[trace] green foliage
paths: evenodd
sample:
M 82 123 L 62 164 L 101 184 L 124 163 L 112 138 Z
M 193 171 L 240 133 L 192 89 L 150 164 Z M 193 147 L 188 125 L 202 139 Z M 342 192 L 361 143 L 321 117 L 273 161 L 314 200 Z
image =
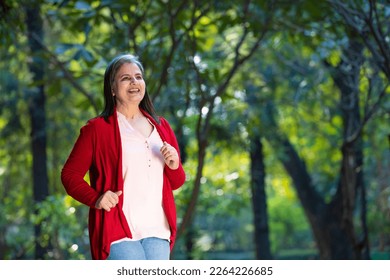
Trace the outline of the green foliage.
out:
M 41 244 L 49 248 L 48 259 L 90 259 L 86 226 L 88 209 L 66 195 L 60 181 L 60 172 L 82 125 L 103 109 L 102 80 L 107 61 L 120 52 L 131 52 L 139 55 L 145 66 L 147 86 L 159 113 L 168 119 L 176 131 L 181 131 L 179 141 L 185 146 L 187 181 L 176 194 L 179 225 L 190 200 L 198 165 L 198 141 L 196 132 L 198 121 L 203 121 L 213 105 L 205 164 L 201 180 L 201 189 L 192 230 L 195 242 L 194 258 L 203 258 L 236 252 L 253 258 L 253 224 L 249 170 L 248 139 L 254 132 L 264 135 L 274 133 L 268 124 L 272 120 L 265 107 L 271 103 L 276 107 L 276 122 L 305 161 L 317 191 L 329 202 L 335 191 L 340 170 L 342 133 L 343 125 L 338 104 L 339 95 L 324 64 L 335 66 L 342 60 L 341 51 L 346 43 L 346 30 L 341 24 L 342 20 L 325 2 L 301 1 L 293 4 L 274 1 L 252 1 L 246 11 L 246 1 L 75 1 L 60 1 L 49 0 L 35 2 L 40 5 L 45 27 L 44 53 L 41 58 L 44 62 L 46 74 L 41 83 L 45 88 L 48 144 L 47 148 L 50 196 L 38 205 L 32 199 L 32 165 L 28 95 L 32 79 L 27 64 L 30 58 L 28 46 L 23 2 L 7 1 L 0 11 L 0 186 L 0 249 L 0 257 L 6 259 L 31 259 L 34 255 L 34 225 L 42 224 Z M 371 245 L 385 253 L 389 251 L 389 184 L 388 124 L 389 88 L 378 110 L 364 128 L 364 173 L 367 190 L 368 219 Z M 266 187 L 272 252 L 276 257 L 286 255 L 285 248 L 316 251 L 310 227 L 289 178 L 277 159 L 282 150 L 265 141 Z M 374 105 L 379 92 L 389 83 L 380 68 L 374 65 L 374 58 L 367 50 L 359 87 L 363 109 Z M 216 99 L 214 95 L 229 75 L 236 58 L 247 54 L 264 29 L 268 31 L 258 50 L 238 71 Z M 176 251 L 185 251 L 185 238 L 180 235 Z M 241 49 L 234 49 L 243 37 Z
M 268 200 L 269 214 L 270 237 L 272 246 L 272 250 L 275 256 L 280 255 L 283 250 L 292 250 L 296 248 L 307 249 L 314 249 L 315 245 L 309 225 L 303 212 L 303 210 L 292 191 L 288 181 L 278 180 L 277 179 L 271 184 L 274 193 L 270 195 Z
M 39 240 L 40 244 L 44 247 L 51 247 L 50 244 L 54 247 L 47 253 L 47 259 L 82 259 L 89 258 L 89 241 L 86 229 L 87 223 L 87 216 L 86 207 L 81 205 L 68 196 L 60 195 L 48 196 L 45 201 L 36 205 L 36 214 L 31 216 L 31 220 L 34 225 L 39 224 L 42 226 L 42 231 Z
M 253 229 L 251 226 L 252 221 L 251 216 L 250 193 L 247 179 L 248 158 L 245 152 L 234 153 L 233 156 L 227 149 L 218 149 L 214 151 L 209 151 L 203 177 L 201 178 L 202 189 L 193 230 L 197 233 L 196 242 L 198 250 L 197 259 L 206 258 L 208 252 L 250 250 L 253 246 L 252 239 Z M 179 212 L 179 218 L 183 215 L 182 211 L 185 207 L 191 197 L 191 187 L 195 174 L 196 166 L 197 162 L 190 159 L 185 163 L 185 168 L 188 178 L 185 186 L 176 193 L 176 200 Z M 179 242 L 177 252 L 185 250 L 180 248 L 184 245 Z M 195 147 L 192 145 L 188 145 L 188 148 Z M 189 150 L 190 156 L 194 151 Z

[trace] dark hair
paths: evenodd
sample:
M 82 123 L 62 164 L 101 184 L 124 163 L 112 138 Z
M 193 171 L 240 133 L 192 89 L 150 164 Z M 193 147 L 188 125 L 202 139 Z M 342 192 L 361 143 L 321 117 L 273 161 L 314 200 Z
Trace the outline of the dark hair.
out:
M 144 75 L 144 69 L 142 64 L 137 57 L 130 54 L 123 54 L 115 57 L 108 65 L 105 71 L 104 78 L 104 98 L 105 104 L 103 112 L 100 115 L 107 121 L 109 116 L 113 114 L 116 104 L 116 100 L 112 94 L 112 85 L 114 81 L 116 75 L 121 66 L 126 63 L 131 63 L 137 65 Z M 160 123 L 159 119 L 156 113 L 152 102 L 146 89 L 144 97 L 141 101 L 139 107 L 151 115 L 156 122 Z

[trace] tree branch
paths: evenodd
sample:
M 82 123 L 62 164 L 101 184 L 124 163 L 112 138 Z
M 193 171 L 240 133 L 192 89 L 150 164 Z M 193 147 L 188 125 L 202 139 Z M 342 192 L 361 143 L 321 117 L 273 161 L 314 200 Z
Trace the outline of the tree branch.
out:
M 51 52 L 47 47 L 47 46 L 42 43 L 35 35 L 34 38 L 40 45 L 45 52 L 48 53 L 51 58 L 58 67 L 59 67 L 63 74 L 66 80 L 78 91 L 88 99 L 97 115 L 99 112 L 98 106 L 93 97 L 90 93 L 89 93 L 79 84 L 77 82 L 73 76 L 67 68 L 65 67 L 63 62 L 59 61 L 59 60 L 56 55 Z

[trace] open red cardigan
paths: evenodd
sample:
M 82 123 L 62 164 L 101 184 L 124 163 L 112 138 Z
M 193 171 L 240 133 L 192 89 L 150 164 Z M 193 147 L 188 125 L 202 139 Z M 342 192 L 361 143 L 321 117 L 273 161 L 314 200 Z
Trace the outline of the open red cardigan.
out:
M 123 195 L 119 196 L 119 203 L 109 211 L 95 209 L 95 203 L 102 194 L 108 190 L 115 191 L 123 190 L 122 161 L 122 149 L 116 109 L 109 118 L 107 123 L 101 116 L 89 120 L 80 130 L 80 134 L 61 172 L 61 179 L 67 193 L 76 200 L 90 207 L 88 226 L 92 259 L 105 260 L 109 254 L 111 242 L 126 237 L 133 237 L 122 210 L 123 202 Z M 174 200 L 173 191 L 183 185 L 185 181 L 185 173 L 181 161 L 177 170 L 171 170 L 166 164 L 163 175 L 163 207 L 171 230 L 170 245 L 172 250 L 175 241 L 177 228 L 176 221 L 176 209 Z M 180 158 L 180 153 L 176 137 L 167 120 L 160 117 L 160 125 L 149 115 L 143 110 L 144 115 L 154 124 L 162 140 L 166 141 L 178 151 Z M 90 185 L 83 179 L 89 170 Z

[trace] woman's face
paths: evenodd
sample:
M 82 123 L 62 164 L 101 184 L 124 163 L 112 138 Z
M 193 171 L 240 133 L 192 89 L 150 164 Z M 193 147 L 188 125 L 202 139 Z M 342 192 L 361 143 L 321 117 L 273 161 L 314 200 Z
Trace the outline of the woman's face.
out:
M 141 71 L 137 65 L 132 63 L 124 63 L 119 69 L 115 77 L 114 82 L 112 89 L 112 93 L 116 99 L 116 103 L 120 106 L 125 105 L 139 105 L 145 95 L 145 91 L 146 85 Z

